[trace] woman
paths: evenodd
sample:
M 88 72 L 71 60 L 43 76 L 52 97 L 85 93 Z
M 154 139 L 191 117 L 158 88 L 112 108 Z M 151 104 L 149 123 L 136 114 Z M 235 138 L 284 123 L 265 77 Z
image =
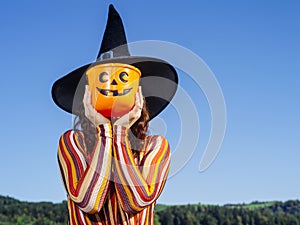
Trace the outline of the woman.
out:
M 59 141 L 58 158 L 62 176 L 68 195 L 69 220 L 71 224 L 154 224 L 154 208 L 155 202 L 162 190 L 166 180 L 168 172 L 170 159 L 170 150 L 167 140 L 161 136 L 144 136 L 148 126 L 148 118 L 147 111 L 143 102 L 143 97 L 140 88 L 136 95 L 135 106 L 129 113 L 115 120 L 113 123 L 96 111 L 91 104 L 90 91 L 86 88 L 83 102 L 85 115 L 79 116 L 79 123 L 82 123 L 83 131 L 71 130 L 63 134 Z M 140 140 L 140 149 L 132 150 L 129 138 L 135 134 L 137 128 L 138 135 L 143 139 L 136 138 Z M 95 133 L 96 137 L 93 144 L 89 143 L 89 139 L 86 135 L 90 135 L 91 131 Z M 94 127 L 94 130 L 86 130 L 85 126 L 88 127 Z M 87 124 L 86 118 L 90 121 Z M 132 137 L 131 140 L 137 140 Z
M 176 92 L 178 80 L 177 74 L 174 68 L 163 60 L 147 57 L 130 56 L 127 46 L 126 38 L 121 18 L 114 8 L 110 6 L 107 25 L 96 63 L 85 65 L 64 76 L 55 82 L 52 88 L 52 96 L 54 101 L 60 108 L 77 116 L 74 128 L 64 133 L 59 140 L 58 160 L 62 178 L 68 197 L 69 223 L 73 225 L 82 224 L 154 224 L 154 205 L 164 187 L 168 174 L 170 162 L 170 149 L 167 140 L 161 136 L 147 136 L 148 122 L 162 111 L 169 103 Z M 144 99 L 141 86 L 133 97 L 133 107 L 129 112 L 117 117 L 105 117 L 94 108 L 91 99 L 91 93 L 88 87 L 82 88 L 86 84 L 84 75 L 88 68 L 104 64 L 107 65 L 112 63 L 121 63 L 136 67 L 141 71 L 142 82 L 139 83 L 147 93 Z M 101 57 L 110 54 L 112 58 Z M 118 85 L 114 80 L 111 85 Z

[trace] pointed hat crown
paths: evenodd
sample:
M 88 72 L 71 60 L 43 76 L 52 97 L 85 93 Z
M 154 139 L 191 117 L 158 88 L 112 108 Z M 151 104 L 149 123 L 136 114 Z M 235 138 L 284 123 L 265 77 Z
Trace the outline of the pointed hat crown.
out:
M 127 56 L 131 56 L 128 49 L 126 36 L 125 31 L 122 20 L 119 14 L 115 9 L 113 5 L 112 4 L 109 6 L 109 10 L 107 22 L 102 41 L 100 49 L 98 54 L 97 59 L 99 59 L 101 55 L 111 51 L 113 51 L 113 57 Z

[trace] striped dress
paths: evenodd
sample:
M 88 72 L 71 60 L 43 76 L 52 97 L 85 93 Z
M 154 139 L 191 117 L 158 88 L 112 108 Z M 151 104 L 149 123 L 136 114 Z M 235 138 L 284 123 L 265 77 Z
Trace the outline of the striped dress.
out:
M 127 135 L 129 130 L 122 126 L 116 125 L 112 127 L 109 123 L 97 127 L 97 141 L 94 149 L 91 155 L 86 152 L 84 142 L 83 132 L 71 130 L 64 133 L 59 140 L 58 159 L 60 169 L 63 182 L 68 195 L 69 224 L 73 225 L 82 224 L 125 224 L 137 224 L 142 225 L 147 224 L 154 225 L 154 205 L 164 186 L 168 174 L 170 162 L 170 150 L 167 140 L 161 136 L 148 136 L 145 142 L 144 149 L 136 156 L 133 155 Z

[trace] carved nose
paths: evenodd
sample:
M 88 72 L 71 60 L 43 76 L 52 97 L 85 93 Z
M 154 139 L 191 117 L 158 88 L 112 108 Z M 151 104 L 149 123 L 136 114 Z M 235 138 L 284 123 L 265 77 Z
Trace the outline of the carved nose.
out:
M 113 81 L 112 80 L 111 85 L 117 85 L 117 83 L 114 78 Z

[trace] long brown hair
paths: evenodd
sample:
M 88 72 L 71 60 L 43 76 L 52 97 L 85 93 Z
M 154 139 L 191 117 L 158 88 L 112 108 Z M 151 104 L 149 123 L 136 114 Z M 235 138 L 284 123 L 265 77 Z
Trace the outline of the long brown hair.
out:
M 128 137 L 133 153 L 137 153 L 135 152 L 143 149 L 146 136 L 149 125 L 149 113 L 146 106 L 145 98 L 144 97 L 144 102 L 140 117 L 132 126 L 131 125 L 130 132 L 128 132 Z M 76 114 L 77 115 L 74 120 L 74 129 L 76 130 L 80 130 L 82 131 L 84 135 L 84 139 L 87 150 L 91 154 L 93 150 L 97 139 L 96 128 L 89 120 L 85 115 L 83 103 L 82 105 L 81 103 Z

